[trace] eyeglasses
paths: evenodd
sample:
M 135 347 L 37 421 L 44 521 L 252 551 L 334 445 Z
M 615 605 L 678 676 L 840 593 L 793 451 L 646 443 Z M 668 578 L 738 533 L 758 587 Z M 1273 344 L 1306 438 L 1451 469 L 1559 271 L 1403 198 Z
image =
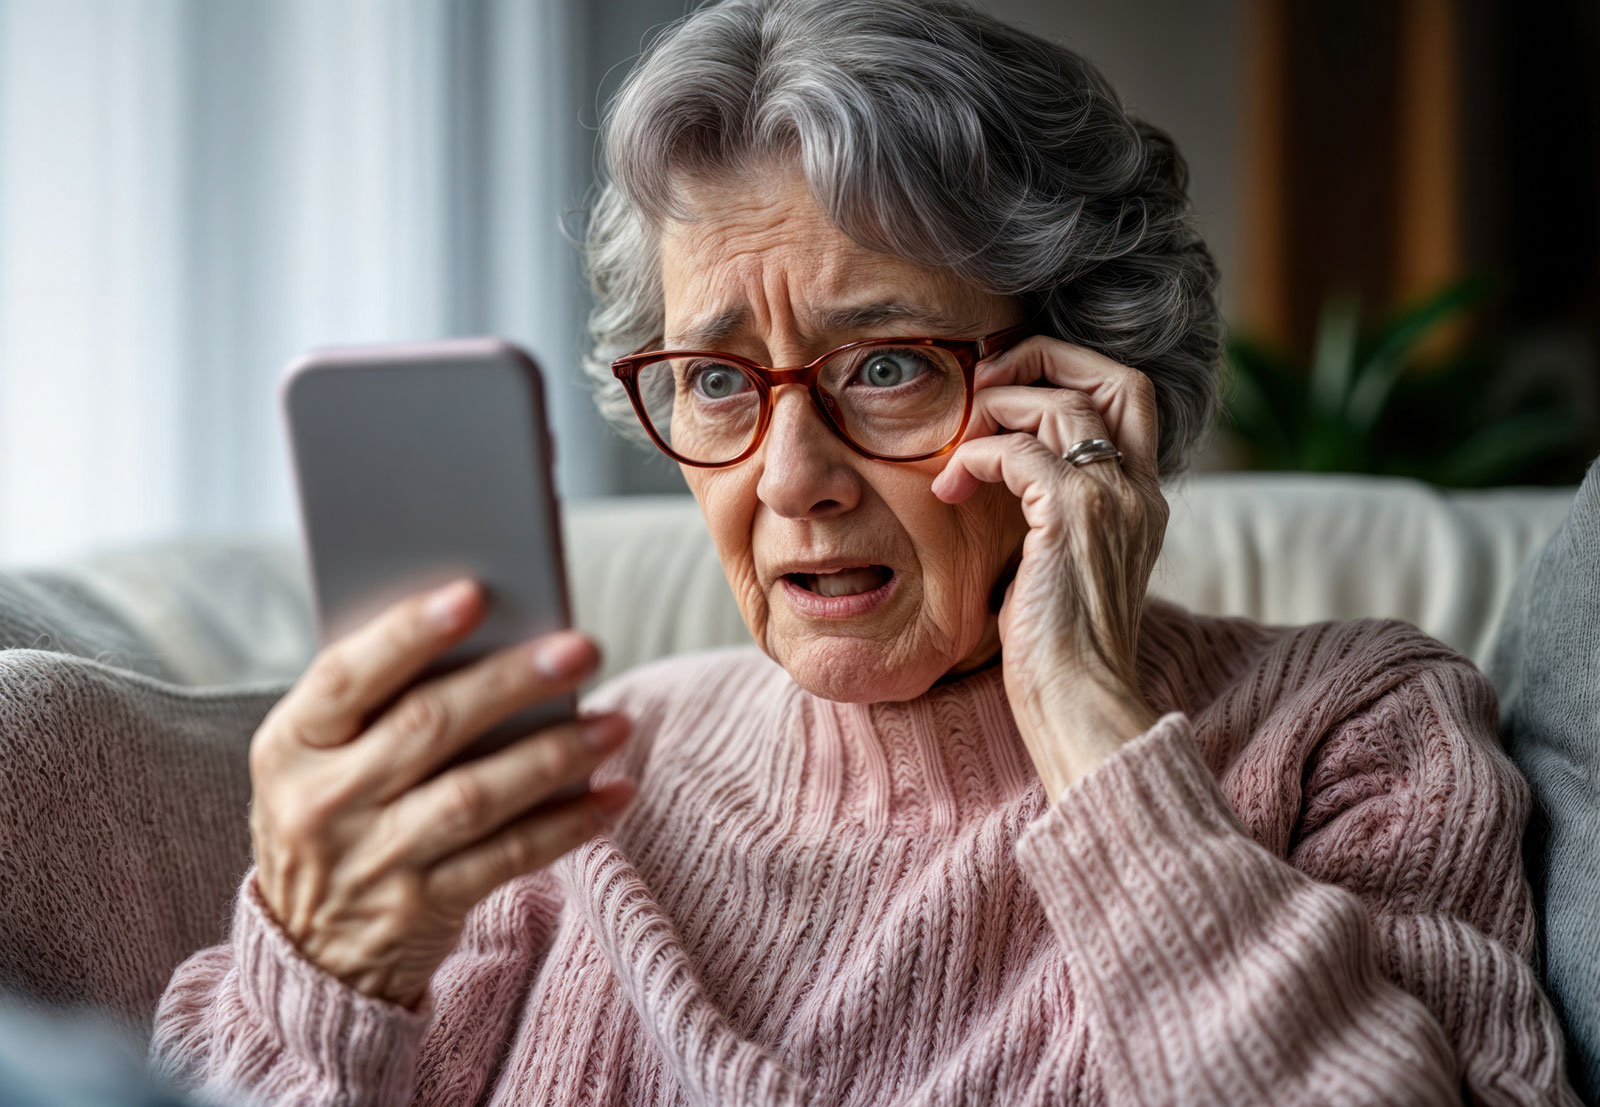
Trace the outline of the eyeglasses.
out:
M 1031 332 L 1023 323 L 974 339 L 919 337 L 872 339 L 844 344 L 797 368 L 773 368 L 734 354 L 692 351 L 640 351 L 613 361 L 612 371 L 626 389 L 638 417 L 657 446 L 676 461 L 699 467 L 721 467 L 744 461 L 757 450 L 770 424 L 773 389 L 790 383 L 805 386 L 824 422 L 855 452 L 869 459 L 904 462 L 923 460 L 945 453 L 959 441 L 971 415 L 976 363 L 1016 343 Z

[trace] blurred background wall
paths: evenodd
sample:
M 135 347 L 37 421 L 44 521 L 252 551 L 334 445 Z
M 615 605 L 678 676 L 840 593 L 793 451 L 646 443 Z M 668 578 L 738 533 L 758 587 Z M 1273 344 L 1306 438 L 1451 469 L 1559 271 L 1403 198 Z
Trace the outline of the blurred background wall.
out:
M 600 110 L 651 33 L 686 10 L 679 0 L 0 0 L 0 561 L 43 561 L 94 545 L 183 531 L 289 530 L 295 523 L 273 392 L 281 366 L 310 345 L 498 332 L 531 347 L 548 372 L 563 494 L 585 496 L 682 488 L 674 468 L 617 440 L 594 416 L 576 366 L 588 296 L 564 230 L 579 232 Z M 1065 42 L 1098 62 L 1135 112 L 1170 130 L 1187 156 L 1197 216 L 1223 271 L 1223 306 L 1237 340 L 1230 351 L 1231 411 L 1201 465 L 1347 469 L 1408 474 L 1445 483 L 1574 482 L 1600 443 L 1596 257 L 1600 207 L 1596 5 L 1580 0 L 1519 6 L 1504 0 L 988 0 L 993 13 Z

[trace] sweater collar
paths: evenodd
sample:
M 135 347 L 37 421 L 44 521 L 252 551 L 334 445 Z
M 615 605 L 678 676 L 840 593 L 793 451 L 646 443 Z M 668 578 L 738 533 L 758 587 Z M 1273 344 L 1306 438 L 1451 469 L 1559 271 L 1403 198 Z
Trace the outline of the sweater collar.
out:
M 914 700 L 859 704 L 831 702 L 794 687 L 799 707 L 795 748 L 804 751 L 804 801 L 824 824 L 846 821 L 884 830 L 895 828 L 935 834 L 951 831 L 976 817 L 1025 798 L 1043 810 L 1044 790 L 1015 724 L 1004 689 L 1002 668 L 997 664 L 936 685 Z

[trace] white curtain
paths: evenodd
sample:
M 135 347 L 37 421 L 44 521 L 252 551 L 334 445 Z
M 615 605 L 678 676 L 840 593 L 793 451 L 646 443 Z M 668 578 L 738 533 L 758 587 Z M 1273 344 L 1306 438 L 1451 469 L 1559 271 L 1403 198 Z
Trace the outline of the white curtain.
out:
M 498 333 L 530 347 L 547 372 L 562 494 L 579 497 L 639 486 L 639 458 L 598 422 L 576 368 L 585 299 L 576 252 L 561 236 L 561 217 L 580 208 L 590 171 L 594 100 L 590 17 L 577 0 L 0 0 L 0 563 L 39 562 L 97 546 L 189 531 L 286 531 L 294 526 L 288 470 L 273 394 L 281 366 L 310 345 Z

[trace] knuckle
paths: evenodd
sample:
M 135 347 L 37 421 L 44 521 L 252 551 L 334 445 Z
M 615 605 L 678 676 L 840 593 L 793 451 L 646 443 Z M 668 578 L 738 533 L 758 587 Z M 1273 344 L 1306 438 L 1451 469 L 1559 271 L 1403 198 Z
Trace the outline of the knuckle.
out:
M 1098 480 L 1090 479 L 1080 498 L 1080 509 L 1085 517 L 1092 523 L 1105 523 L 1118 514 L 1117 500 L 1112 490 Z
M 1098 410 L 1091 399 L 1085 392 L 1075 389 L 1061 389 L 1055 397 L 1056 403 L 1072 416 L 1085 417 L 1091 415 L 1098 415 Z
M 533 666 L 528 663 L 525 651 L 513 650 L 495 659 L 486 675 L 488 693 L 497 700 L 513 699 L 529 686 L 535 674 Z
M 1025 433 L 1011 433 L 999 437 L 999 449 L 1005 452 L 1020 456 L 1026 455 L 1041 449 L 1048 449 L 1036 435 Z
M 1156 397 L 1156 388 L 1152 379 L 1145 373 L 1139 370 L 1129 368 L 1130 393 L 1142 402 L 1147 402 L 1153 407 Z
M 337 709 L 343 707 L 351 701 L 355 692 L 356 680 L 352 667 L 346 659 L 336 652 L 326 652 L 318 657 L 307 673 L 305 679 L 305 690 L 314 699 Z
M 271 826 L 271 837 L 288 844 L 305 845 L 320 842 L 333 813 L 333 804 L 328 800 L 307 791 L 290 798 L 281 800 L 275 805 L 271 815 L 266 821 Z
M 1040 333 L 1031 335 L 1016 343 L 1008 353 L 1012 353 L 1016 356 L 1035 356 L 1049 351 L 1053 342 L 1059 341 L 1045 334 Z
M 1061 460 L 1060 455 L 1041 438 L 1035 435 L 1013 435 L 1013 437 L 1026 440 L 1018 443 L 1015 449 L 1020 459 L 1032 461 L 1042 467 L 1048 468 Z
M 542 861 L 529 830 L 519 826 L 516 830 L 500 835 L 494 852 L 495 862 L 500 872 L 508 877 L 525 872 L 539 865 Z
M 445 830 L 453 834 L 470 834 L 487 824 L 491 811 L 491 799 L 483 785 L 478 779 L 468 773 L 458 772 L 443 778 L 449 783 L 443 784 L 445 795 L 439 817 Z
M 545 748 L 541 766 L 546 779 L 552 783 L 560 783 L 578 770 L 587 749 L 583 742 L 580 730 L 575 726 L 567 728 L 560 739 L 541 742 Z
M 441 697 L 433 693 L 414 693 L 406 698 L 398 710 L 395 721 L 399 731 L 425 744 L 431 744 L 443 740 L 450 732 L 452 721 L 452 711 Z

